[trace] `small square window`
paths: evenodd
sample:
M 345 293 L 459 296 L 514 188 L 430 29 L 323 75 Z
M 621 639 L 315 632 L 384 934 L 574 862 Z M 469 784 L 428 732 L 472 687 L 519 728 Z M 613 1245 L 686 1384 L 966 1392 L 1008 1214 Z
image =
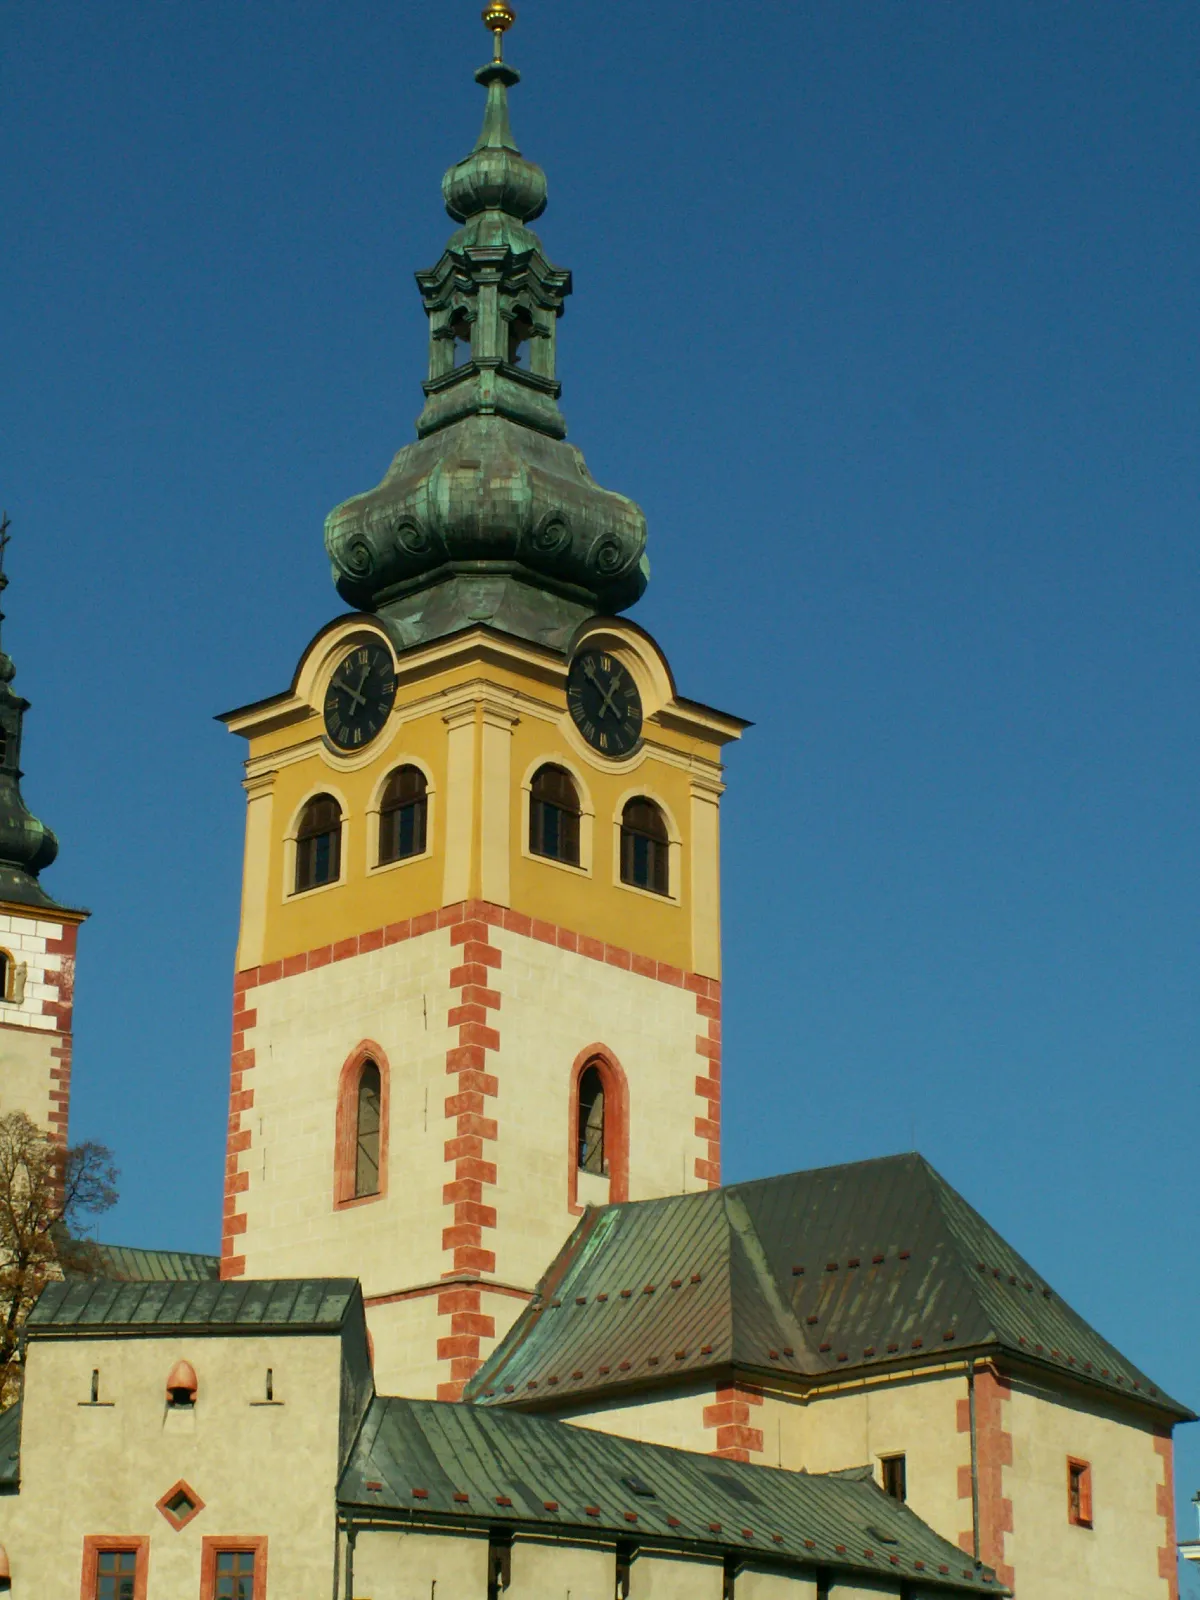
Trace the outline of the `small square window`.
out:
M 145 1600 L 149 1541 L 143 1536 L 120 1537 L 100 1536 L 85 1536 L 83 1543 L 83 1578 L 81 1589 L 82 1600 Z
M 267 1539 L 263 1537 L 219 1537 L 205 1539 L 203 1543 L 201 1600 L 266 1600 Z
M 905 1502 L 907 1494 L 906 1456 L 902 1453 L 881 1458 L 882 1482 L 885 1493 L 898 1502 Z
M 1068 1520 L 1071 1525 L 1090 1529 L 1093 1525 L 1092 1482 L 1091 1465 L 1085 1461 L 1069 1458 L 1067 1463 L 1068 1475 Z

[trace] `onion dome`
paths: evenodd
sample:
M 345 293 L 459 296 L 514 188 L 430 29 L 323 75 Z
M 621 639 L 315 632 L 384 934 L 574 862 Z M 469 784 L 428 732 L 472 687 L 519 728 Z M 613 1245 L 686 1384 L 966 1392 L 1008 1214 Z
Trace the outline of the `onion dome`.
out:
M 19 762 L 24 714 L 31 704 L 12 688 L 15 667 L 11 657 L 0 648 L 0 902 L 60 909 L 37 881 L 39 873 L 53 862 L 59 849 L 55 834 L 29 811 L 21 795 Z M 1 567 L 8 540 L 8 518 L 0 520 L 0 596 L 9 582 Z
M 529 224 L 546 205 L 546 174 L 520 154 L 511 130 L 507 97 L 520 75 L 502 60 L 501 39 L 515 17 L 511 6 L 492 0 L 483 18 L 496 37 L 495 59 L 475 75 L 488 94 L 481 135 L 470 155 L 447 171 L 442 188 L 448 212 L 460 224 L 435 267 L 416 275 L 430 329 L 430 360 L 416 442 L 401 448 L 380 486 L 337 507 L 326 520 L 325 541 L 338 591 L 349 604 L 380 616 L 401 648 L 480 622 L 562 649 L 583 619 L 624 610 L 640 597 L 648 582 L 645 517 L 635 502 L 595 484 L 578 449 L 566 443 L 556 366 L 557 329 L 571 285 L 570 273 L 551 264 Z

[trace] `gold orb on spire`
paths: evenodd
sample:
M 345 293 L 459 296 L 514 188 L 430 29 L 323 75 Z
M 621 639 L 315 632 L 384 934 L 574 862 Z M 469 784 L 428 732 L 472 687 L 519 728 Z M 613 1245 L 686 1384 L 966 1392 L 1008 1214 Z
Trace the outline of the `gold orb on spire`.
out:
M 482 13 L 482 20 L 494 37 L 494 61 L 501 62 L 503 54 L 503 36 L 516 20 L 516 10 L 504 0 L 489 0 Z

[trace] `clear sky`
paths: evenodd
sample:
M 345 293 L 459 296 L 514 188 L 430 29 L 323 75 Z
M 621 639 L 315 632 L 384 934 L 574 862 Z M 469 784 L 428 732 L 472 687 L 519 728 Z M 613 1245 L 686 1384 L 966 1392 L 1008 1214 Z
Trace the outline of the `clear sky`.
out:
M 732 1179 L 918 1147 L 1087 1316 L 1166 1388 L 1200 1408 L 1197 1354 L 1198 514 L 1197 67 L 1200 12 L 1193 0 L 802 0 L 703 6 L 676 0 L 517 0 L 515 132 L 550 175 L 546 250 L 576 276 L 561 335 L 567 420 L 598 481 L 634 496 L 649 514 L 654 579 L 635 615 L 668 650 L 683 693 L 755 719 L 730 759 L 725 807 L 726 1167 Z M 73 1134 L 111 1143 L 123 1170 L 121 1205 L 104 1230 L 123 1243 L 216 1249 L 242 823 L 241 748 L 212 715 L 285 687 L 303 645 L 338 610 L 320 540 L 326 510 L 377 482 L 418 412 L 427 334 L 411 272 L 434 263 L 448 234 L 439 177 L 475 140 L 483 99 L 471 75 L 488 50 L 475 1 L 3 2 L 0 495 L 15 519 L 5 636 L 27 696 L 26 797 L 63 841 L 49 889 L 94 911 L 80 942 Z M 1180 1503 L 1200 1486 L 1200 1427 L 1180 1441 Z

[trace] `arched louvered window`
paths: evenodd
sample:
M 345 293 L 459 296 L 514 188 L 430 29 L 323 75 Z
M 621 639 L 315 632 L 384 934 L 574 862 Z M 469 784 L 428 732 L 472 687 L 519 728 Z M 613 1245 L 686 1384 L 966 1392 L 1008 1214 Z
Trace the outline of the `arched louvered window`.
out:
M 297 833 L 295 891 L 300 892 L 337 880 L 340 874 L 341 812 L 338 802 L 330 795 L 319 795 L 310 800 L 304 808 Z
M 605 1136 L 605 1094 L 603 1080 L 598 1067 L 591 1065 L 584 1069 L 579 1085 L 578 1118 L 578 1166 L 581 1171 L 601 1175 L 606 1171 Z
M 624 883 L 665 895 L 669 893 L 669 837 L 663 812 L 654 802 L 639 795 L 624 806 L 621 828 L 621 878 Z
M 581 811 L 578 793 L 571 777 L 562 767 L 547 764 L 538 770 L 531 784 L 529 849 L 534 854 L 575 865 L 579 864 L 580 821 Z
M 380 1153 L 382 1118 L 382 1090 L 380 1070 L 374 1061 L 368 1060 L 363 1064 L 358 1081 L 354 1197 L 359 1198 L 378 1194 L 380 1186 Z
M 389 775 L 380 803 L 379 834 L 379 864 L 386 863 L 423 854 L 426 848 L 428 799 L 426 778 L 419 768 L 406 764 Z

